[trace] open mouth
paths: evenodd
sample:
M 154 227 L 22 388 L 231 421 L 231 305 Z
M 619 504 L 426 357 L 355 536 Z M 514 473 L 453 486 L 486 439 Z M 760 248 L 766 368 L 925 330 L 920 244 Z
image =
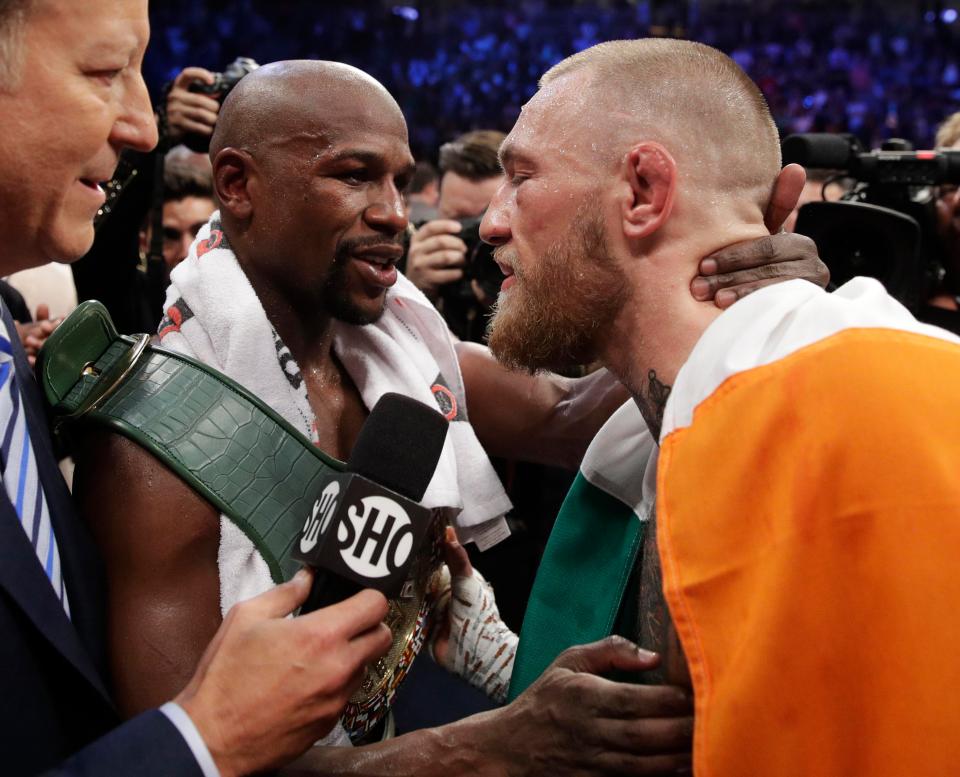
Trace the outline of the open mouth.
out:
M 380 247 L 369 248 L 356 252 L 352 256 L 357 262 L 363 277 L 367 282 L 377 287 L 387 288 L 393 285 L 397 278 L 397 270 L 396 265 L 402 255 L 402 248 L 398 246 L 384 246 Z

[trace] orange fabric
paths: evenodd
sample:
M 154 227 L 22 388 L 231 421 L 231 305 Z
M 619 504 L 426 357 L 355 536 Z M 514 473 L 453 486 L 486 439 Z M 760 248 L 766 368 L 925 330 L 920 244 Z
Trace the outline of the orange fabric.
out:
M 730 377 L 696 409 L 692 426 L 672 432 L 662 444 L 658 473 L 658 533 L 666 596 L 690 666 L 696 697 L 694 764 L 697 777 L 783 777 L 787 775 L 854 777 L 940 777 L 960 771 L 960 347 L 929 337 L 891 330 L 847 330 L 771 364 Z

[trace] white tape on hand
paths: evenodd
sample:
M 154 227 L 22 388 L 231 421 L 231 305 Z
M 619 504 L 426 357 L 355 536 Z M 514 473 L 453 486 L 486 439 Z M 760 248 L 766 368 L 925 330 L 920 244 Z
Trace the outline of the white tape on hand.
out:
M 448 570 L 444 567 L 444 578 L 440 585 L 441 592 L 438 598 L 438 613 L 446 606 L 450 629 L 449 646 L 446 653 L 445 668 L 462 677 L 494 700 L 501 703 L 505 701 L 514 665 L 518 638 L 501 619 L 492 588 L 478 571 L 474 570 L 471 577 L 454 576 L 450 589 L 445 590 L 450 583 Z

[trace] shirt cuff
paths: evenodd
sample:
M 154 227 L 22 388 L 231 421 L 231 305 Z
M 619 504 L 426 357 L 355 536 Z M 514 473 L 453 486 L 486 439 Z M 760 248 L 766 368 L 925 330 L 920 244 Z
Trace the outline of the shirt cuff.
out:
M 171 701 L 160 707 L 159 711 L 165 715 L 177 729 L 188 745 L 202 772 L 205 777 L 220 777 L 219 771 L 200 733 L 187 712 L 176 702 Z

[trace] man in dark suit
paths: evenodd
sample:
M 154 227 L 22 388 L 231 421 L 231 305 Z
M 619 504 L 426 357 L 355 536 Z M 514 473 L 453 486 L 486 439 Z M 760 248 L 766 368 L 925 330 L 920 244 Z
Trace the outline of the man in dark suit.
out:
M 235 608 L 223 623 L 191 682 L 172 702 L 122 723 L 104 682 L 104 594 L 98 554 L 76 514 L 56 464 L 39 394 L 8 310 L 0 305 L 0 606 L 0 774 L 25 775 L 51 770 L 58 774 L 233 775 L 266 769 L 290 760 L 331 728 L 357 684 L 363 666 L 383 653 L 390 644 L 389 630 L 381 623 L 387 604 L 380 594 L 368 590 L 339 605 L 294 619 L 285 618 L 305 599 L 311 581 L 307 573 Z M 104 197 L 96 182 L 109 179 L 123 147 L 146 151 L 156 143 L 156 127 L 139 68 L 148 37 L 147 0 L 0 0 L 0 276 L 53 260 L 75 260 L 88 249 L 93 239 L 92 219 Z

